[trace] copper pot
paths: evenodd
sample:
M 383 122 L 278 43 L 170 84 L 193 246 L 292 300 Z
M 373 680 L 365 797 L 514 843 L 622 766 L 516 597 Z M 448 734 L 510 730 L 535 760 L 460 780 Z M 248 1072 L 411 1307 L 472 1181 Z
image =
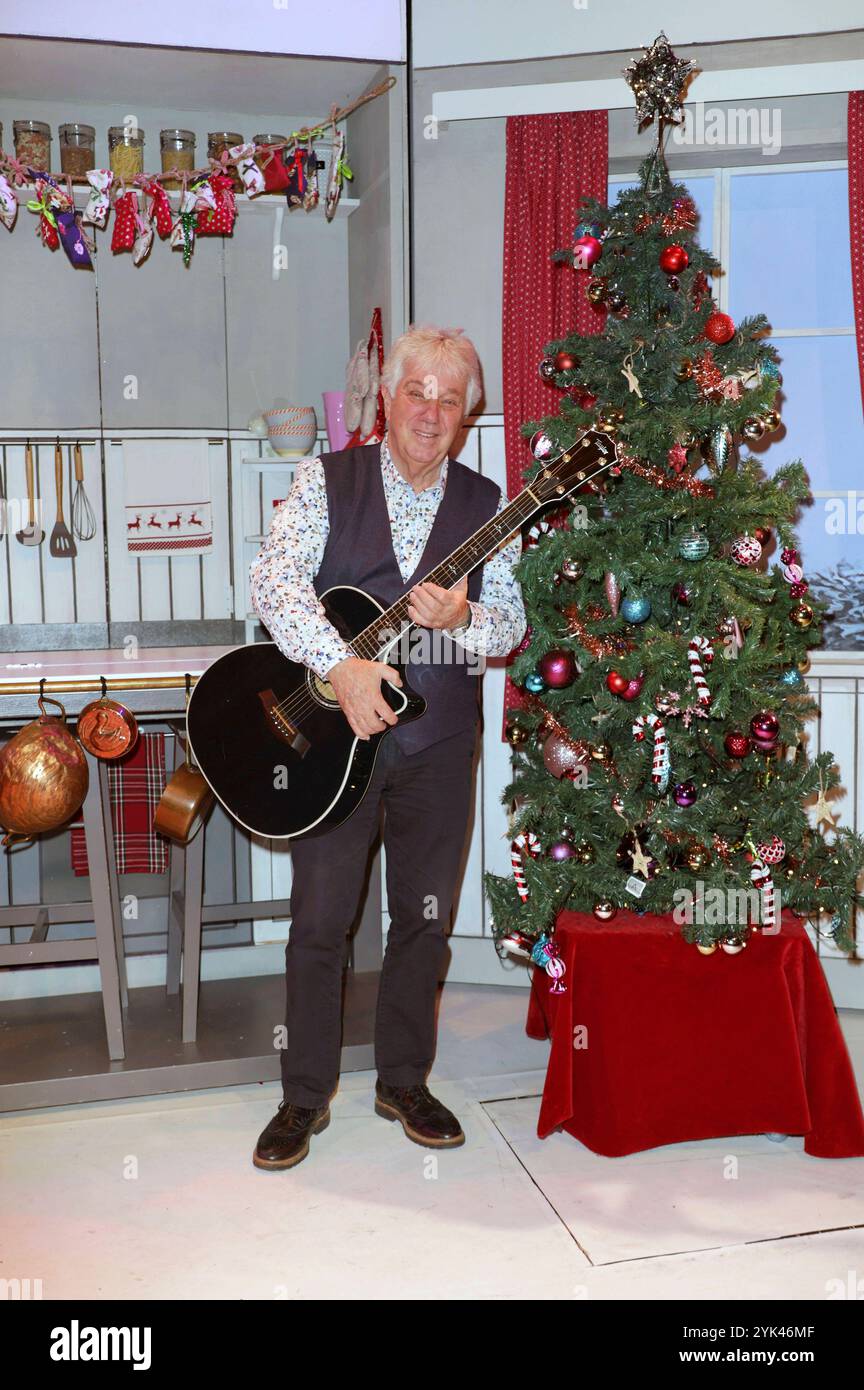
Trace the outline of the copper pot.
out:
M 200 771 L 187 763 L 174 771 L 163 792 L 154 814 L 153 827 L 161 834 L 181 845 L 187 845 L 200 830 L 214 802 L 214 794 Z
M 91 754 L 104 760 L 114 760 L 121 757 L 135 746 L 138 738 L 138 727 L 133 714 L 125 707 L 110 698 L 104 693 L 101 698 L 88 704 L 80 713 L 77 720 L 77 732 L 80 742 Z
M 80 809 L 87 792 L 89 781 L 88 765 L 81 747 L 65 725 L 66 713 L 59 701 L 39 696 L 40 716 L 9 739 L 0 751 L 0 825 L 7 831 L 2 844 L 7 845 L 17 838 L 29 839 L 62 826 Z M 60 716 L 45 714 L 45 700 L 59 708 Z

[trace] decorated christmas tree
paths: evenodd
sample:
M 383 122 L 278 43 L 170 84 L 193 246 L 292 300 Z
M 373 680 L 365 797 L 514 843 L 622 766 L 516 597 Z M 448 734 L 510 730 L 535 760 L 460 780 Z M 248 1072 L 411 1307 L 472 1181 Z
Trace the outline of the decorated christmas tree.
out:
M 663 151 L 665 129 L 681 115 L 682 88 L 691 65 L 677 60 L 662 36 L 628 71 L 640 124 L 657 119 L 657 145 L 641 167 L 638 186 L 622 191 L 613 207 L 588 199 L 580 207 L 573 248 L 554 253 L 584 282 L 584 292 L 606 319 L 601 333 L 548 342 L 539 373 L 561 391 L 558 413 L 523 425 L 533 458 L 524 475 L 529 485 L 592 429 L 614 440 L 617 464 L 533 525 L 519 568 L 529 626 L 509 672 L 523 692 L 519 707 L 508 709 L 507 736 L 514 750 L 514 777 L 502 796 L 510 811 L 513 875 L 486 877 L 498 947 L 549 966 L 556 914 L 565 907 L 609 920 L 621 909 L 676 914 L 686 938 L 704 950 L 740 949 L 758 927 L 778 929 L 780 908 L 790 908 L 849 951 L 864 841 L 836 823 L 827 794 L 840 782 L 831 752 L 808 757 L 805 722 L 819 712 L 803 680 L 825 608 L 809 594 L 792 524 L 809 492 L 803 463 L 788 461 L 768 475 L 745 446 L 778 429 L 779 357 L 761 313 L 734 324 L 711 297 L 721 266 L 698 244 L 696 209 L 684 186 L 671 182 Z

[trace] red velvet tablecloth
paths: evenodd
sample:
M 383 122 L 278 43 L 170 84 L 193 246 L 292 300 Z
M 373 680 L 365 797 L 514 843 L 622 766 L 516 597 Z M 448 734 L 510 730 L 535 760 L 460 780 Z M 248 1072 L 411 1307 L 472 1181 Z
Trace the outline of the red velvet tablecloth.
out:
M 800 921 L 786 911 L 777 935 L 752 934 L 745 950 L 733 956 L 719 949 L 706 957 L 684 939 L 672 917 L 640 916 L 620 909 L 611 923 L 600 923 L 590 914 L 562 913 L 556 933 L 566 968 L 564 994 L 551 993 L 552 979 L 535 966 L 525 1032 L 533 1038 L 551 1037 L 552 1045 L 537 1130 L 541 1139 L 560 1126 L 598 1154 L 612 1157 L 677 1142 L 743 1134 L 774 1132 L 803 1136 L 807 1154 L 831 1159 L 864 1155 L 864 1118 L 852 1067 L 821 964 Z

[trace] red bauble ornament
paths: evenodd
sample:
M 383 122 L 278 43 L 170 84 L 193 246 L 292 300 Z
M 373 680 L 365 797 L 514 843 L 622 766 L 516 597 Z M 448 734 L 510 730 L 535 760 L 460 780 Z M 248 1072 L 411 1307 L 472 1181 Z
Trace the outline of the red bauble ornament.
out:
M 751 746 L 750 738 L 744 733 L 740 731 L 731 731 L 724 737 L 724 747 L 728 756 L 737 759 L 744 758 L 750 752 Z
M 772 710 L 763 710 L 753 716 L 750 722 L 750 731 L 754 742 L 761 751 L 771 751 L 776 743 L 780 728 L 778 716 Z
M 609 672 L 606 678 L 606 685 L 611 694 L 622 696 L 628 687 L 630 681 L 615 670 Z
M 753 534 L 756 540 L 759 541 L 760 545 L 765 546 L 771 538 L 771 530 L 767 527 L 755 527 Z
M 549 688 L 556 689 L 564 688 L 572 683 L 576 675 L 576 662 L 572 652 L 565 649 L 552 649 L 543 655 L 538 662 L 538 669 L 544 681 Z
M 622 699 L 629 701 L 635 700 L 641 692 L 644 681 L 644 674 L 640 673 L 638 677 L 631 679 L 627 684 L 626 688 L 622 693 Z
M 579 365 L 580 359 L 572 353 L 562 350 L 555 355 L 554 362 L 556 372 L 562 372 L 576 369 Z
M 574 266 L 578 269 L 588 269 L 597 262 L 602 254 L 602 243 L 594 236 L 584 236 L 576 239 L 573 246 Z
M 689 255 L 685 248 L 678 244 L 673 244 L 664 248 L 659 257 L 659 265 L 667 274 L 676 275 L 686 268 L 689 263 Z
M 715 344 L 721 345 L 730 341 L 735 332 L 735 325 L 730 316 L 715 310 L 709 315 L 703 330 L 704 336 Z

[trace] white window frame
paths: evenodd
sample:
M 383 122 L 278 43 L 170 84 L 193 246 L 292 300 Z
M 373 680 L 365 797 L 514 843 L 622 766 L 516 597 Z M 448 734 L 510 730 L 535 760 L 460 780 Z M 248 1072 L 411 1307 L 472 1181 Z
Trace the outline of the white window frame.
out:
M 692 181 L 698 178 L 714 179 L 714 190 L 711 252 L 727 273 L 718 277 L 715 286 L 715 298 L 720 312 L 728 312 L 731 258 L 731 180 L 741 176 L 835 170 L 848 170 L 848 160 L 814 160 L 778 164 L 763 162 L 750 165 L 730 165 L 695 169 L 668 167 L 672 182 Z M 838 667 L 832 674 L 839 674 L 853 666 L 859 673 L 864 665 L 864 651 L 825 649 L 811 652 L 811 663 L 819 674 L 829 674 L 827 666 Z M 837 336 L 855 336 L 854 322 L 850 327 L 771 328 L 771 339 Z M 623 172 L 617 171 L 609 176 L 607 183 L 639 183 L 638 170 Z M 837 490 L 814 489 L 811 495 L 815 498 L 836 497 Z

